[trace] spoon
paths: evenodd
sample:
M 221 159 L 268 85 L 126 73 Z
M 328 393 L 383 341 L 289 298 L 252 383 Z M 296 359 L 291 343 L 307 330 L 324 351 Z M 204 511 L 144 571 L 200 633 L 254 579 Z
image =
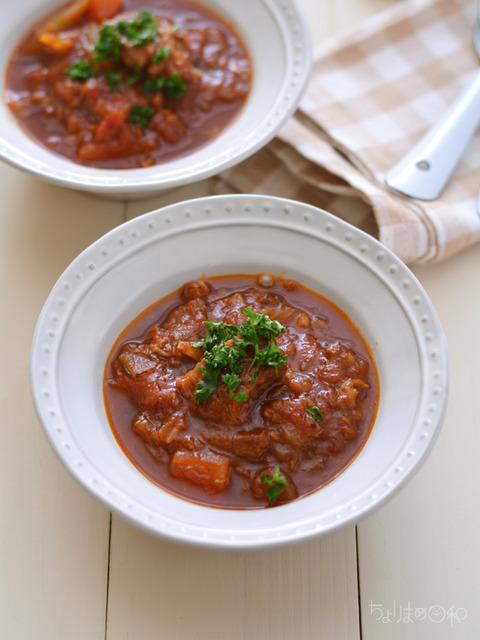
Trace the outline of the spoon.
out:
M 430 201 L 435 199 L 439 196 L 457 165 L 464 150 L 480 123 L 480 71 L 477 71 L 464 91 L 437 122 L 401 161 L 386 174 L 385 181 L 389 187 L 403 194 L 413 198 Z M 473 36 L 474 47 L 480 57 L 480 0 L 479 0 L 478 13 Z M 476 206 L 479 213 L 480 199 Z

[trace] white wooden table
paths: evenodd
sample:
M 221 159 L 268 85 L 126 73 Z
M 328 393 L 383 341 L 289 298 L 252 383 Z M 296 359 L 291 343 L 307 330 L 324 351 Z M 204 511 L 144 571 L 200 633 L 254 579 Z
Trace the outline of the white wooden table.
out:
M 29 350 L 36 319 L 51 288 L 71 259 L 98 237 L 127 219 L 167 203 L 208 193 L 209 184 L 199 184 L 145 201 L 132 203 L 105 200 L 44 183 L 0 162 L 1 325 L 0 410 L 0 639 L 5 640 L 122 640 L 128 638 L 182 640 L 292 639 L 305 640 L 475 639 L 480 637 L 480 513 L 478 506 L 480 479 L 480 374 L 480 245 L 443 263 L 414 269 L 437 309 L 449 343 L 451 362 L 451 395 L 444 428 L 430 458 L 406 489 L 375 515 L 334 536 L 290 548 L 242 553 L 218 552 L 180 546 L 148 536 L 108 512 L 73 481 L 52 452 L 39 425 L 29 393 Z M 393 5 L 396 0 L 301 0 L 316 43 L 364 18 Z

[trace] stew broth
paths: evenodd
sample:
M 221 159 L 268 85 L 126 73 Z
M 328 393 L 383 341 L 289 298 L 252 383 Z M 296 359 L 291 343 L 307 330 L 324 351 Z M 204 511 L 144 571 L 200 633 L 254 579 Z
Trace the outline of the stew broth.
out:
M 379 386 L 373 355 L 358 330 L 343 312 L 326 299 L 296 282 L 265 274 L 212 277 L 189 283 L 147 309 L 128 326 L 116 341 L 106 365 L 104 385 L 105 405 L 112 430 L 120 446 L 135 466 L 155 484 L 178 496 L 200 504 L 231 509 L 249 509 L 281 504 L 309 494 L 328 483 L 350 464 L 364 445 L 374 422 L 379 399 Z M 205 402 L 197 401 L 200 380 L 205 369 L 206 347 L 197 345 L 206 332 L 205 321 L 240 326 L 247 321 L 246 309 L 284 327 L 275 341 L 280 354 L 277 368 L 261 364 L 252 380 L 252 349 L 242 358 L 241 383 L 232 395 L 223 380 Z M 241 391 L 245 400 L 234 396 Z

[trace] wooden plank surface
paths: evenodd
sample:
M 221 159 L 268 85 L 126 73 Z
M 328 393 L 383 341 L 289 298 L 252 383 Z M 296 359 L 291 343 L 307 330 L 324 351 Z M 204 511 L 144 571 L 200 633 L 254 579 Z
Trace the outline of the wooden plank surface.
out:
M 8 640 L 79 640 L 104 638 L 105 606 L 108 559 L 109 513 L 89 496 L 70 478 L 53 453 L 41 431 L 30 396 L 29 377 L 29 350 L 37 317 L 51 288 L 64 269 L 77 254 L 100 235 L 121 221 L 125 207 L 42 183 L 2 164 L 0 168 L 0 191 L 3 195 L 0 240 L 0 334 L 3 365 L 0 369 L 1 417 L 0 422 L 0 638 Z
M 212 551 L 181 546 L 159 540 L 140 532 L 115 517 L 112 524 L 112 545 L 107 629 L 109 638 L 120 640 L 139 637 L 143 640 L 188 640 L 195 638 L 214 640 L 265 640 L 270 638 L 279 640 L 319 638 L 319 628 L 326 638 L 342 638 L 353 640 L 359 637 L 358 608 L 355 549 L 355 532 L 353 528 L 331 537 L 306 544 L 268 551 L 242 552 Z
M 387 506 L 359 526 L 359 560 L 362 609 L 363 637 L 369 640 L 406 640 L 412 638 L 431 638 L 435 640 L 471 640 L 480 637 L 480 584 L 480 519 L 477 507 L 480 470 L 478 459 L 480 448 L 480 423 L 478 404 L 480 378 L 476 364 L 480 361 L 480 284 L 480 253 L 478 245 L 438 265 L 417 267 L 413 270 L 428 292 L 440 318 L 449 345 L 451 376 L 449 403 L 445 422 L 432 454 L 412 482 Z

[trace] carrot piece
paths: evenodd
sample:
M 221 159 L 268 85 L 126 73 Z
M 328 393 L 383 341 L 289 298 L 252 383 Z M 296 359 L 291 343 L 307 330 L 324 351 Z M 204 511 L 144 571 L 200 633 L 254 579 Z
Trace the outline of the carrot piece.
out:
M 69 29 L 75 25 L 85 13 L 89 0 L 77 0 L 63 9 L 35 31 L 22 48 L 21 53 L 26 55 L 35 53 L 42 48 L 42 39 L 47 34 L 58 33 L 63 30 Z
M 223 456 L 209 451 L 193 452 L 179 450 L 175 453 L 171 461 L 171 471 L 174 476 L 188 480 L 209 490 L 216 491 L 225 489 L 228 485 L 230 481 L 230 460 L 227 456 Z
M 89 17 L 99 23 L 114 17 L 118 13 L 122 10 L 123 4 L 123 0 L 89 0 L 88 5 L 88 13 Z
M 88 4 L 88 0 L 77 0 L 66 7 L 44 25 L 44 30 L 55 33 L 71 28 L 78 22 L 85 12 Z
M 39 34 L 39 40 L 44 47 L 59 54 L 64 54 L 71 50 L 73 46 L 73 42 L 60 37 L 52 33 L 46 31 Z

